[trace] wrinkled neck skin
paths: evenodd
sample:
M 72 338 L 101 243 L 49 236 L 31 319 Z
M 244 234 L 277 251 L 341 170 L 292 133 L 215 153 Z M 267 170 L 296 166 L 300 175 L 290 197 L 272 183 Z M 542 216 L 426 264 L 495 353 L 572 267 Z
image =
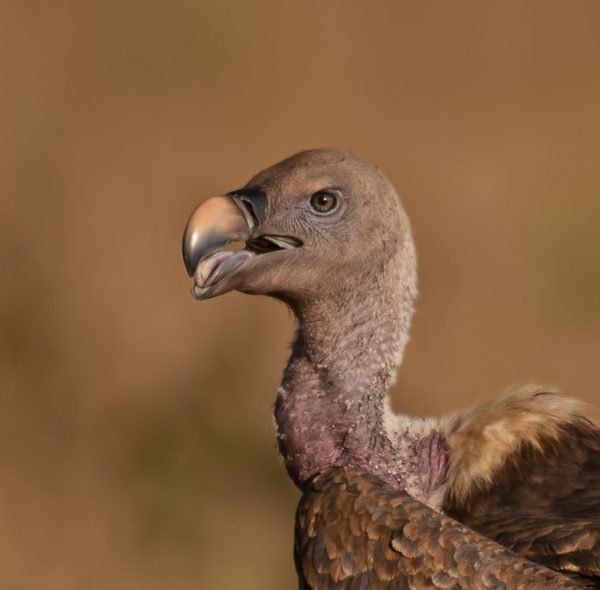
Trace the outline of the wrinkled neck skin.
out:
M 435 431 L 435 421 L 392 414 L 387 393 L 394 381 L 408 337 L 414 290 L 400 292 L 374 276 L 366 293 L 350 288 L 336 298 L 330 294 L 294 307 L 299 326 L 275 405 L 279 448 L 291 478 L 300 487 L 315 474 L 331 466 L 345 466 L 363 469 L 379 477 L 396 489 L 403 489 L 425 502 L 444 479 L 447 462 L 447 451 L 443 435 Z

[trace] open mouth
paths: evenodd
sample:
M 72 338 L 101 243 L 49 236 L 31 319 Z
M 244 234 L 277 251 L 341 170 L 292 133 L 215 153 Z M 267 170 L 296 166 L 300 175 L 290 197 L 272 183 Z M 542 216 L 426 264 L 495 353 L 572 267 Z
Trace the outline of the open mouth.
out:
M 292 236 L 272 235 L 265 234 L 249 239 L 245 242 L 245 248 L 236 251 L 220 250 L 211 254 L 200 261 L 194 274 L 194 280 L 193 295 L 198 298 L 206 298 L 209 291 L 251 259 L 276 252 L 295 249 L 303 245 L 302 241 Z
M 246 249 L 256 254 L 262 254 L 279 250 L 292 249 L 302 246 L 302 242 L 298 239 L 290 236 L 270 235 L 263 235 L 247 240 Z

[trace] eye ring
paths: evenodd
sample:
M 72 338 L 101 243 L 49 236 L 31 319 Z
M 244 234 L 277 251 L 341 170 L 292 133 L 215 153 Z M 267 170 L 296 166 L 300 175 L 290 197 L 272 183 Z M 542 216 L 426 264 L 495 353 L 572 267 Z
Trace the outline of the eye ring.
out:
M 330 191 L 322 190 L 314 193 L 310 198 L 310 205 L 315 212 L 321 215 L 331 214 L 338 208 L 339 200 L 336 194 Z

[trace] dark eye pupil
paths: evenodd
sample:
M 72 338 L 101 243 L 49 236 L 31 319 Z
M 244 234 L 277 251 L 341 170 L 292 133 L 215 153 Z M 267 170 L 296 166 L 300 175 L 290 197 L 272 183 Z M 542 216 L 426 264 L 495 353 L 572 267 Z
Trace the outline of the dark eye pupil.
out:
M 330 211 L 337 205 L 337 200 L 335 196 L 329 193 L 325 192 L 316 192 L 311 198 L 311 204 L 314 209 L 321 213 Z

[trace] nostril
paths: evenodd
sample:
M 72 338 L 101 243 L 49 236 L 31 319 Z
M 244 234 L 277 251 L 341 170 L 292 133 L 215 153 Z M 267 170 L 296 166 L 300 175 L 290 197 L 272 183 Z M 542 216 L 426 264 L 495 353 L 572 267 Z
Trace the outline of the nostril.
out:
M 239 202 L 244 210 L 243 212 L 247 219 L 251 219 L 252 221 L 251 227 L 258 226 L 260 223 L 251 201 L 245 196 L 239 196 Z
M 267 199 L 265 194 L 260 188 L 244 188 L 228 193 L 234 200 L 239 207 L 245 218 L 250 228 L 258 226 L 263 222 L 265 217 L 266 203 Z

